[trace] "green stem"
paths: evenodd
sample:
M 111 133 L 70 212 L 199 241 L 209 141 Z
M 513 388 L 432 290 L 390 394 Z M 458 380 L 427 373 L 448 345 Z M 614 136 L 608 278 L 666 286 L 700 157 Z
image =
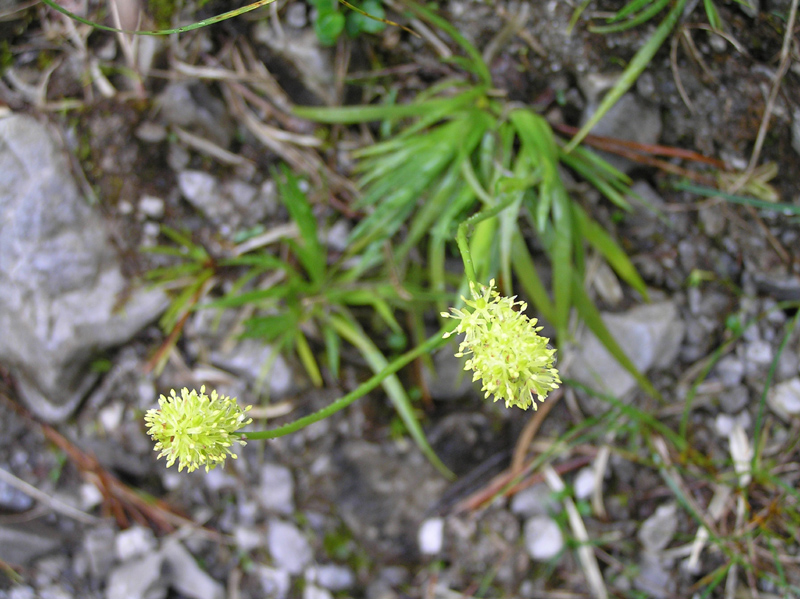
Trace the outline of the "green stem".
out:
M 477 286 L 478 283 L 469 247 L 467 236 L 468 229 L 487 219 L 494 217 L 512 204 L 516 198 L 511 194 L 490 208 L 480 212 L 461 222 L 458 227 L 456 241 L 461 254 L 464 265 L 465 273 L 470 283 Z
M 456 320 L 448 321 L 443 328 L 420 345 L 392 361 L 384 370 L 374 375 L 351 392 L 336 400 L 324 408 L 314 413 L 282 426 L 269 430 L 243 433 L 243 436 L 249 440 L 263 440 L 281 437 L 292 433 L 321 420 L 345 408 L 364 395 L 376 388 L 388 377 L 397 372 L 419 356 L 443 346 L 448 340 L 443 337 L 444 333 L 452 331 L 457 324 Z

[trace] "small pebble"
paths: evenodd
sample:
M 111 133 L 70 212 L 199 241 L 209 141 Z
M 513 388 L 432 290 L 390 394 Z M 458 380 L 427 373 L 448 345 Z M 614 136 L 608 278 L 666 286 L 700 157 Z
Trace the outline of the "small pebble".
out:
M 542 561 L 546 561 L 551 559 L 558 555 L 562 550 L 564 546 L 563 536 L 558 525 L 553 519 L 546 516 L 535 516 L 526 522 L 524 528 L 524 540 L 526 549 L 533 560 Z
M 154 196 L 146 195 L 139 200 L 138 207 L 139 211 L 145 216 L 156 220 L 161 219 L 164 215 L 165 209 L 163 199 Z
M 444 529 L 444 520 L 441 518 L 431 518 L 424 521 L 420 527 L 418 534 L 418 541 L 420 552 L 424 555 L 436 555 L 440 553 L 443 547 Z

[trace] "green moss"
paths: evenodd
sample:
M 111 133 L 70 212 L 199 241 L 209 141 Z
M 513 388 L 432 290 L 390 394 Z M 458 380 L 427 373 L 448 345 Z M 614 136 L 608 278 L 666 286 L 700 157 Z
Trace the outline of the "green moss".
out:
M 148 9 L 158 28 L 167 28 L 171 26 L 173 17 L 179 8 L 179 4 L 180 0 L 148 0 Z

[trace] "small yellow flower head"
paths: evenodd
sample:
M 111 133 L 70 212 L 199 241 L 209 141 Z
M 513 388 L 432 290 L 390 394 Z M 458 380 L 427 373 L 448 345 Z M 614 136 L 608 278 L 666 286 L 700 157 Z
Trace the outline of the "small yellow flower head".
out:
M 481 292 L 476 291 L 474 284 L 469 284 L 473 300 L 463 299 L 470 311 L 451 308 L 452 314 L 442 313 L 443 317 L 459 319 L 458 326 L 450 333 L 443 335 L 465 334 L 456 357 L 470 356 L 465 365 L 465 370 L 474 370 L 473 381 L 481 380 L 486 399 L 493 393 L 495 401 L 503 398 L 507 407 L 517 406 L 525 410 L 531 406 L 537 410 L 537 405 L 533 400 L 534 394 L 540 402 L 561 383 L 557 370 L 553 366 L 555 350 L 548 348 L 549 339 L 538 335 L 537 320 L 526 317 L 523 313 L 527 307 L 526 302 L 514 302 L 515 297 L 501 297 L 492 280 L 488 287 L 482 286 Z
M 238 429 L 253 421 L 245 416 L 251 405 L 243 411 L 234 398 L 219 396 L 215 390 L 207 397 L 204 385 L 199 393 L 195 390 L 182 389 L 180 398 L 173 389 L 169 397 L 160 396 L 159 403 L 160 408 L 148 410 L 145 416 L 149 434 L 156 443 L 155 450 L 160 452 L 158 458 L 166 455 L 168 468 L 178 459 L 180 472 L 185 466 L 190 473 L 203 465 L 208 471 L 224 461 L 228 455 L 238 457 L 229 450 L 234 441 L 245 446 L 245 441 L 235 434 Z

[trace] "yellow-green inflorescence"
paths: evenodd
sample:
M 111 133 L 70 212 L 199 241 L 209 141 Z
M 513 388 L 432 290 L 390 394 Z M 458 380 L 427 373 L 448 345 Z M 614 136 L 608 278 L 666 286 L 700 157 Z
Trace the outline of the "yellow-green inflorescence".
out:
M 480 292 L 472 282 L 470 286 L 472 301 L 462 297 L 470 310 L 450 308 L 452 313 L 441 313 L 445 317 L 459 319 L 458 327 L 443 336 L 465 334 L 456 357 L 469 356 L 464 369 L 474 371 L 473 381 L 481 380 L 486 399 L 493 394 L 495 400 L 504 399 L 506 407 L 537 408 L 534 395 L 540 402 L 561 383 L 558 372 L 553 366 L 555 350 L 548 347 L 549 339 L 539 335 L 540 327 L 536 328 L 537 320 L 529 318 L 523 314 L 527 307 L 526 302 L 515 302 L 515 297 L 508 298 L 500 295 L 491 280 L 489 286 L 481 286 Z
M 215 390 L 208 396 L 203 385 L 199 391 L 183 388 L 179 397 L 173 389 L 169 397 L 160 396 L 158 409 L 149 409 L 145 416 L 149 435 L 156 441 L 155 450 L 160 452 L 157 458 L 166 457 L 168 467 L 178 460 L 179 472 L 185 467 L 190 473 L 202 466 L 208 471 L 224 461 L 229 456 L 238 457 L 229 450 L 233 443 L 246 444 L 236 431 L 253 420 L 245 416 L 251 405 L 243 410 L 234 398 L 219 396 Z

